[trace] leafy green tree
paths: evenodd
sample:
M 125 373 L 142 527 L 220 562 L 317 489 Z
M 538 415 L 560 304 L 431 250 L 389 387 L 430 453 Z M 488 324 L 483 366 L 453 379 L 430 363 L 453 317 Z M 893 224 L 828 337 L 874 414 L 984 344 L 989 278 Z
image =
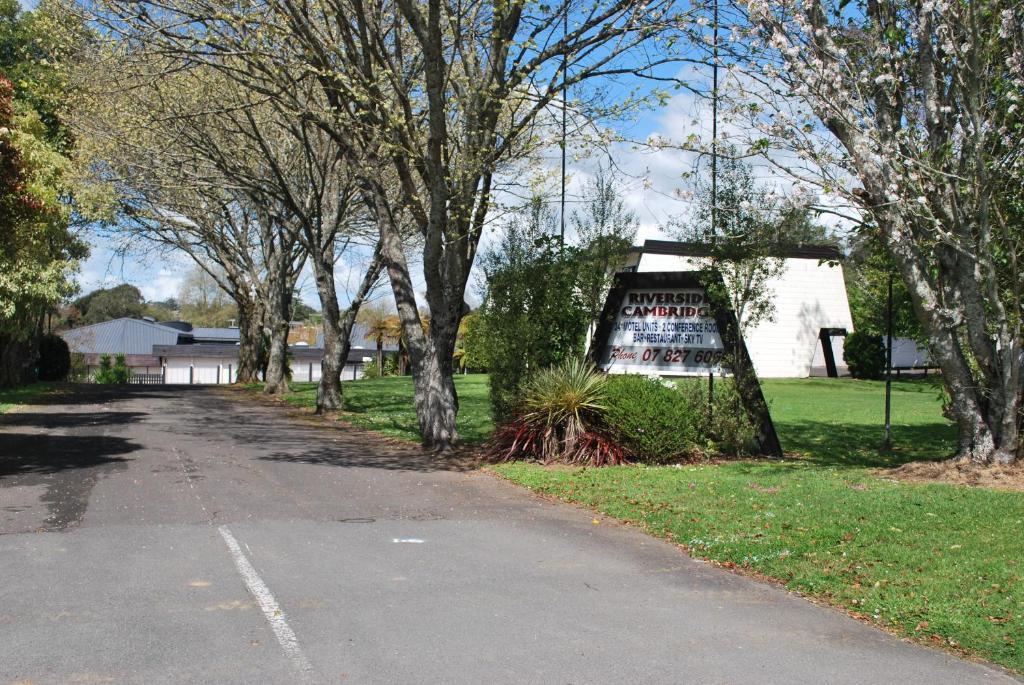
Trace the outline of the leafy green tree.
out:
M 72 278 L 78 260 L 86 256 L 86 248 L 71 229 L 72 212 L 67 200 L 72 194 L 68 138 L 63 124 L 68 96 L 62 65 L 74 46 L 72 20 L 62 21 L 57 6 L 45 1 L 33 12 L 22 12 L 15 0 L 0 0 L 0 387 L 23 383 L 33 378 L 44 316 L 76 291 Z
M 225 327 L 238 318 L 238 307 L 230 295 L 221 288 L 220 283 L 225 280 L 222 273 L 217 274 L 221 277 L 215 278 L 208 271 L 223 272 L 210 264 L 204 267 L 195 265 L 186 275 L 180 287 L 177 300 L 179 315 L 182 319 L 190 322 L 197 326 Z
M 145 306 L 145 315 L 150 317 L 158 321 L 167 321 L 179 319 L 181 317 L 180 306 L 176 298 L 169 298 L 162 301 L 155 301 L 147 302 Z
M 136 286 L 128 284 L 122 284 L 111 288 L 102 288 L 91 292 L 75 301 L 74 305 L 82 314 L 82 323 L 88 325 L 120 318 L 141 318 L 146 312 L 145 300 L 141 292 Z
M 492 413 L 497 421 L 503 421 L 518 412 L 525 382 L 531 374 L 581 354 L 589 322 L 587 305 L 578 295 L 581 283 L 581 249 L 571 246 L 561 246 L 555 236 L 553 216 L 542 199 L 535 197 L 527 207 L 508 223 L 499 243 L 484 255 L 482 263 L 487 282 L 485 299 L 480 311 L 481 325 L 486 331 L 485 355 L 490 375 Z
M 855 330 L 869 333 L 875 336 L 885 336 L 887 329 L 888 285 L 891 277 L 893 285 L 893 336 L 912 338 L 924 342 L 926 337 L 914 312 L 910 295 L 892 260 L 876 237 L 868 234 L 856 238 L 844 267 L 848 297 Z
M 71 356 L 69 348 L 66 342 L 61 336 L 54 334 L 45 334 L 40 337 L 39 348 L 38 374 L 39 380 L 50 381 L 61 381 L 66 380 L 71 368 Z
M 297 291 L 293 297 L 292 312 L 292 320 L 299 322 L 311 322 L 320 313 L 315 309 L 307 304 L 301 299 L 300 295 Z
M 459 368 L 464 371 L 471 370 L 482 370 L 488 368 L 486 328 L 484 319 L 479 309 L 464 316 L 460 325 L 460 333 L 457 339 L 455 358 Z
M 77 259 L 85 255 L 85 247 L 69 230 L 67 213 L 58 196 L 63 158 L 40 136 L 43 132 L 37 116 L 31 110 L 18 117 L 14 115 L 10 82 L 0 78 L 0 387 L 21 383 L 31 379 L 43 317 L 74 291 L 72 277 Z
M 624 262 L 636 236 L 638 221 L 636 214 L 626 208 L 620 196 L 615 176 L 600 166 L 594 178 L 585 188 L 582 200 L 582 207 L 572 213 L 571 222 L 581 249 L 581 269 L 579 287 L 592 331 L 601 313 L 615 273 Z

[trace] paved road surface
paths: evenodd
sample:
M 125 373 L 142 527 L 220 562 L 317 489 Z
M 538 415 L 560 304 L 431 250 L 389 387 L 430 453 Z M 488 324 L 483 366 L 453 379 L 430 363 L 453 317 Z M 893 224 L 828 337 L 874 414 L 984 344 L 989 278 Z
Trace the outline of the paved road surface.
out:
M 774 588 L 689 560 L 673 547 L 621 526 L 593 524 L 587 511 L 542 501 L 494 478 L 435 464 L 411 450 L 285 418 L 279 409 L 238 403 L 213 389 L 141 386 L 123 390 L 84 388 L 71 398 L 44 401 L 0 418 L 0 683 L 779 683 L 1019 683 L 996 669 L 909 644 Z

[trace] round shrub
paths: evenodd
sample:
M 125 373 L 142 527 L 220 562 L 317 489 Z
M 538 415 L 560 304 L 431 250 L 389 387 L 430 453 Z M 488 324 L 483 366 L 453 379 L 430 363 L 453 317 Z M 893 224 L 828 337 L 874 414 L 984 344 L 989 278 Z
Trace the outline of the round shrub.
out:
M 858 379 L 868 379 L 877 380 L 883 378 L 885 369 L 885 349 L 881 336 L 859 331 L 855 331 L 845 337 L 843 355 L 850 371 L 851 376 Z
M 605 391 L 605 405 L 604 418 L 608 428 L 618 441 L 636 460 L 655 463 L 669 462 L 690 457 L 698 450 L 704 408 L 697 406 L 688 395 L 660 380 L 636 375 L 613 375 L 608 377 Z
M 49 381 L 62 381 L 66 379 L 71 367 L 71 357 L 69 347 L 61 336 L 54 334 L 45 334 L 40 338 L 39 347 L 38 376 L 40 380 Z

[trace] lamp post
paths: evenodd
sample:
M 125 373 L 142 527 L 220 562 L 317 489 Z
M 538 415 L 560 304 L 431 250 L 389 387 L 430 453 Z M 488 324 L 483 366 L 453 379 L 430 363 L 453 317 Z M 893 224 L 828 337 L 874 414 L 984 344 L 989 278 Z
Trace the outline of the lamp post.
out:
M 560 224 L 559 245 L 564 247 L 566 222 L 566 170 L 567 162 L 566 158 L 567 130 L 567 90 L 568 60 L 568 49 L 567 44 L 563 54 L 562 73 L 563 84 L 562 89 L 561 138 L 561 187 L 560 210 Z M 567 39 L 570 0 L 565 0 L 565 5 L 563 17 L 563 39 Z
M 893 277 L 890 272 L 888 279 L 886 353 L 885 413 L 885 438 L 883 447 L 888 450 L 891 446 L 891 397 L 892 363 L 893 317 Z
M 718 151 L 717 147 L 718 129 L 718 86 L 719 80 L 718 65 L 719 9 L 717 0 L 713 3 L 713 35 L 712 48 L 713 52 L 712 69 L 712 130 L 711 153 L 711 242 L 715 241 L 717 233 L 717 201 Z

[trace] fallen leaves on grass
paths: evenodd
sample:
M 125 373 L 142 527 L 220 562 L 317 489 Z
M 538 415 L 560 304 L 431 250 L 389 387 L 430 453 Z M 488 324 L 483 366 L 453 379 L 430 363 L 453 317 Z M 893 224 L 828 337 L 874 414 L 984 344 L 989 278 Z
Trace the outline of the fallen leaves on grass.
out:
M 903 481 L 927 483 L 933 482 L 1017 490 L 1024 491 L 1024 464 L 980 466 L 969 462 L 955 462 L 948 460 L 935 462 L 910 462 L 899 467 L 880 471 L 883 475 Z

